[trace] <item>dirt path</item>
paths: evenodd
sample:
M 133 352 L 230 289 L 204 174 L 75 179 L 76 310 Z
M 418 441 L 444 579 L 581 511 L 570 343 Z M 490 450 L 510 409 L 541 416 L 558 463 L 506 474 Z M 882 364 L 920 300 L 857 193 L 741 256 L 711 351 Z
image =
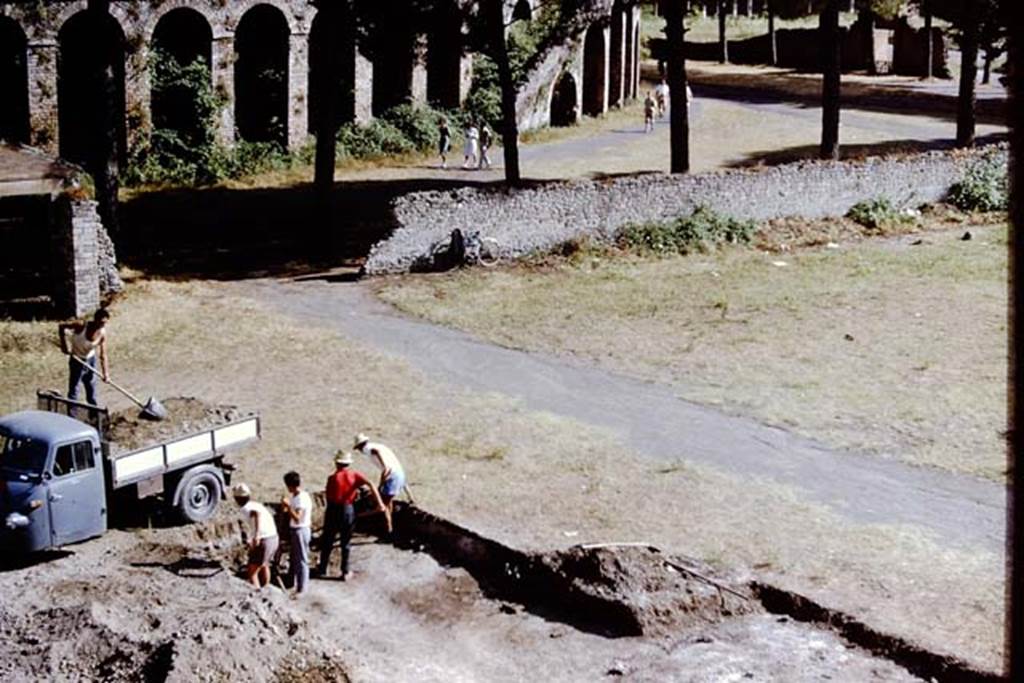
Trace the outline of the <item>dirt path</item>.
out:
M 545 411 L 612 430 L 635 445 L 636 451 L 651 458 L 669 460 L 688 459 L 717 467 L 734 475 L 769 478 L 798 488 L 809 502 L 823 503 L 856 523 L 907 524 L 933 532 L 951 548 L 973 547 L 999 553 L 1002 547 L 1005 491 L 995 483 L 909 466 L 881 458 L 837 452 L 787 432 L 680 400 L 669 387 L 618 376 L 566 358 L 509 350 L 481 342 L 465 334 L 400 316 L 375 299 L 366 285 L 330 282 L 328 278 L 301 282 L 269 281 L 241 284 L 247 294 L 270 302 L 297 319 L 337 328 L 348 335 L 401 358 L 444 381 L 480 392 L 493 392 L 521 400 L 529 409 Z

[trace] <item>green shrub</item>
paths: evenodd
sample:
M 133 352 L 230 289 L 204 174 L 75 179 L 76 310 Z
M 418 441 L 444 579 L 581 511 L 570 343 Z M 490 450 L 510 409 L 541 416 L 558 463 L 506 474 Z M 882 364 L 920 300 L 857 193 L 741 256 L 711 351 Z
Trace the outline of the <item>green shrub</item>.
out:
M 1009 185 L 1007 168 L 996 156 L 989 156 L 969 166 L 962 179 L 951 187 L 948 198 L 953 205 L 964 211 L 1004 211 L 1008 209 L 1009 199 Z
M 444 114 L 426 106 L 418 106 L 406 104 L 391 109 L 384 113 L 382 118 L 400 131 L 405 138 L 416 150 L 423 151 L 432 150 L 437 146 L 438 138 L 438 122 Z
M 846 216 L 855 222 L 871 230 L 875 230 L 911 221 L 913 218 L 900 210 L 887 197 L 880 197 L 875 199 L 859 202 L 850 208 Z
M 384 119 L 376 119 L 365 126 L 354 122 L 346 124 L 340 128 L 337 138 L 338 142 L 338 158 L 370 159 L 412 152 L 416 150 L 415 146 L 395 125 Z
M 628 225 L 619 232 L 617 241 L 621 247 L 649 253 L 687 253 L 696 248 L 702 248 L 707 244 L 749 242 L 756 228 L 754 221 L 743 221 L 719 214 L 705 206 L 700 206 L 690 215 L 667 222 L 652 222 Z

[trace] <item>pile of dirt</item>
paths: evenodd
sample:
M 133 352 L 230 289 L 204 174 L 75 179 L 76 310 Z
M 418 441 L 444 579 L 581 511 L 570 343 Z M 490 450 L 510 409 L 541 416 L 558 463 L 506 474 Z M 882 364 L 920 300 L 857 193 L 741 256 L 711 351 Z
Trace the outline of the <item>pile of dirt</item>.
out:
M 161 401 L 167 411 L 167 418 L 161 421 L 154 421 L 141 417 L 138 409 L 120 411 L 112 414 L 105 435 L 115 453 L 129 451 L 152 444 L 225 424 L 246 416 L 237 406 L 210 404 L 194 397 L 176 397 Z
M 216 541 L 198 542 L 192 529 L 108 533 L 105 537 L 77 547 L 75 553 L 24 569 L 0 573 L 0 680 L 36 679 L 73 681 L 348 680 L 336 647 L 316 634 L 294 602 L 276 588 L 255 591 L 235 575 L 237 539 L 231 544 L 231 532 Z
M 660 637 L 677 633 L 682 629 L 721 621 L 732 616 L 756 611 L 759 607 L 757 601 L 741 598 L 744 588 L 725 577 L 716 576 L 712 569 L 685 558 L 668 556 L 651 547 L 591 547 L 577 546 L 568 550 L 542 555 L 538 561 L 565 583 L 566 600 L 610 622 L 627 634 Z

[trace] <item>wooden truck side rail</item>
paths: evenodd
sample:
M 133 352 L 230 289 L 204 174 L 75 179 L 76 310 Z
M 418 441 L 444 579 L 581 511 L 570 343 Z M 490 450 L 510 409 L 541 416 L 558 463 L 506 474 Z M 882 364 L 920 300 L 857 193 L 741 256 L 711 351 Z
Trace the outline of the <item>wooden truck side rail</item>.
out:
M 259 439 L 261 435 L 261 423 L 258 415 L 254 414 L 235 421 L 124 453 L 110 455 L 112 488 L 116 489 L 161 475 L 214 459 Z

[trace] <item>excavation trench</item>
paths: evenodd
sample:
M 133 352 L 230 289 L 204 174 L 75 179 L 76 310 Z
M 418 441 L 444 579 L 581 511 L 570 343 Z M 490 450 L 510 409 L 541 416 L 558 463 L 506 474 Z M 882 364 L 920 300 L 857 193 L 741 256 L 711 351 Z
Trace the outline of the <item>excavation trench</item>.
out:
M 470 574 L 488 600 L 515 604 L 547 621 L 563 623 L 581 631 L 612 638 L 629 637 L 676 639 L 690 631 L 759 613 L 813 625 L 874 656 L 893 663 L 923 680 L 985 682 L 1004 680 L 999 675 L 980 670 L 957 658 L 926 650 L 910 641 L 877 631 L 848 614 L 826 607 L 797 593 L 758 581 L 747 581 L 719 572 L 691 558 L 668 554 L 648 545 L 576 546 L 563 551 L 535 553 L 521 551 L 481 535 L 413 505 L 397 503 L 393 544 L 401 550 L 426 553 L 443 566 L 458 567 Z M 245 555 L 238 548 L 240 525 L 229 521 L 195 527 L 195 535 L 216 550 L 224 567 L 240 569 Z M 193 554 L 166 566 L 173 571 L 207 572 L 217 563 L 197 559 Z M 360 532 L 377 533 L 371 518 L 370 524 L 360 520 Z M 323 516 L 320 508 L 313 525 Z M 318 509 L 322 504 L 322 495 L 317 495 Z M 319 552 L 314 539 L 314 556 Z

